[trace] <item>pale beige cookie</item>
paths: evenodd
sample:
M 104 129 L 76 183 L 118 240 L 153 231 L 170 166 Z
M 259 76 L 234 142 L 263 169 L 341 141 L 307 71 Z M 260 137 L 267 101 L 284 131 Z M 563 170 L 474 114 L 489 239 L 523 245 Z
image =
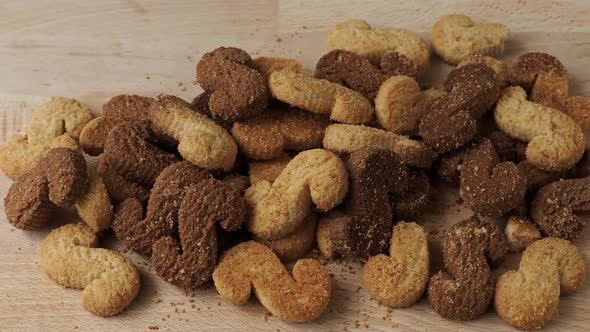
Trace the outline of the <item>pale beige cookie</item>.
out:
M 254 239 L 267 246 L 283 261 L 290 261 L 298 259 L 302 257 L 310 251 L 314 243 L 316 235 L 317 216 L 316 214 L 312 214 L 305 218 L 303 224 L 292 233 L 283 238 L 267 241 Z
M 558 308 L 560 300 L 560 295 L 570 295 L 577 291 L 582 285 L 585 278 L 586 268 L 583 258 L 577 248 L 567 240 L 556 238 L 544 238 L 529 245 L 523 254 L 518 271 L 509 271 L 502 274 L 496 283 L 495 296 L 495 307 L 498 314 L 503 320 L 512 326 L 520 329 L 533 330 L 541 329 L 552 320 L 558 316 Z
M 286 151 L 301 151 L 321 147 L 325 128 L 330 124 L 329 119 L 325 116 L 308 112 L 294 108 L 281 107 L 266 109 L 262 115 L 234 123 L 231 129 L 231 133 L 239 147 L 242 154 L 251 159 L 264 160 L 276 158 Z
M 496 123 L 500 129 L 512 137 L 527 142 L 526 155 L 529 162 L 536 167 L 546 171 L 561 171 L 570 169 L 580 160 L 584 152 L 585 144 L 584 134 L 580 126 L 571 117 L 554 109 L 532 102 L 527 101 L 527 95 L 521 87 L 507 87 L 503 92 L 496 105 L 494 115 Z
M 332 124 L 326 128 L 323 144 L 325 149 L 341 153 L 345 152 L 349 153 L 362 148 L 373 148 L 390 150 L 397 154 L 401 160 L 411 166 L 423 168 L 430 168 L 437 155 L 432 149 L 420 141 L 409 139 L 408 137 L 396 134 L 385 130 L 358 125 Z
M 390 28 L 374 29 L 366 22 L 362 20 L 351 20 L 335 25 L 330 31 L 328 37 L 328 51 L 336 49 L 342 49 L 350 51 L 366 57 L 374 64 L 378 64 L 383 56 L 387 53 L 393 51 L 397 52 L 407 57 L 415 63 L 419 73 L 423 72 L 428 68 L 429 64 L 430 51 L 427 45 L 416 33 L 403 29 L 394 29 Z
M 104 183 L 101 176 L 98 173 L 95 165 L 91 166 L 88 166 L 88 185 L 85 193 L 76 201 L 75 206 L 80 218 L 93 229 L 93 231 L 98 232 L 110 228 L 113 216 L 113 207 Z
M 194 111 L 188 106 L 170 99 L 160 99 L 149 109 L 151 124 L 154 130 L 171 137 L 179 142 L 178 151 L 184 159 L 200 167 L 208 169 L 219 169 L 228 170 L 233 166 L 237 152 L 237 145 L 231 136 L 226 130 L 204 115 Z
M 267 83 L 271 73 L 278 70 L 286 69 L 290 69 L 296 72 L 301 73 L 303 72 L 303 68 L 299 62 L 293 59 L 286 58 L 272 57 L 260 57 L 253 59 L 253 68 L 257 70 L 264 78 Z
M 317 319 L 326 308 L 329 303 L 331 295 L 331 282 L 328 270 L 318 261 L 313 259 L 304 259 L 297 261 L 293 268 L 292 277 L 271 249 L 257 242 L 249 241 L 238 245 L 228 250 L 221 258 L 213 273 L 213 280 L 216 288 L 222 298 L 236 305 L 245 305 L 253 291 L 263 306 L 280 319 L 292 322 L 307 322 Z
M 302 152 L 292 159 L 272 184 L 266 181 L 260 181 L 248 188 L 245 194 L 251 213 L 248 224 L 249 229 L 258 239 L 273 240 L 287 236 L 296 230 L 304 221 L 307 216 L 312 212 L 312 208 L 325 212 L 340 204 L 348 191 L 348 174 L 342 161 L 330 151 L 319 149 L 315 149 Z
M 260 181 L 267 181 L 271 183 L 276 179 L 291 160 L 291 156 L 284 154 L 279 157 L 275 159 L 262 161 L 250 161 L 248 173 L 251 186 Z
M 445 91 L 433 88 L 422 91 L 416 80 L 410 77 L 401 75 L 399 76 L 394 76 L 382 83 L 375 99 L 375 113 L 377 121 L 381 127 L 398 134 L 413 135 L 417 134 L 420 120 L 424 114 L 426 114 L 435 100 L 445 94 Z
M 402 308 L 410 306 L 418 301 L 425 291 L 428 282 L 430 258 L 427 240 L 427 236 L 422 227 L 415 223 L 400 222 L 394 227 L 388 256 L 381 254 L 371 257 L 367 262 L 363 270 L 363 283 L 372 298 L 376 299 L 380 304 L 395 308 Z
M 475 54 L 467 57 L 458 64 L 457 67 L 460 67 L 470 63 L 478 63 L 486 65 L 493 69 L 496 74 L 496 77 L 499 83 L 500 89 L 506 88 L 509 84 L 509 70 L 508 65 L 504 62 L 500 60 L 493 57 L 479 54 Z
M 330 82 L 326 80 L 310 77 L 290 69 L 283 69 L 271 73 L 269 80 L 269 88 L 273 97 L 279 100 L 289 104 L 314 113 L 325 114 L 329 115 L 332 120 L 345 123 L 358 124 L 368 123 L 371 120 L 374 110 L 369 100 L 359 93 L 335 83 Z
M 477 24 L 468 16 L 455 14 L 441 17 L 435 24 L 432 29 L 431 36 L 431 41 L 434 52 L 438 55 L 445 61 L 450 64 L 456 65 L 470 56 L 475 54 L 488 55 L 500 55 L 504 49 L 504 43 L 507 39 L 510 31 L 507 27 L 501 24 Z
M 504 231 L 508 244 L 509 251 L 514 252 L 518 252 L 522 251 L 530 244 L 541 239 L 541 234 L 537 227 L 526 217 L 510 216 L 506 225 Z
M 82 129 L 92 117 L 89 109 L 76 100 L 60 97 L 53 97 L 44 104 L 37 108 L 31 116 L 28 132 L 24 134 L 15 134 L 0 146 L 0 168 L 10 179 L 15 179 L 33 168 L 46 151 L 54 147 L 68 147 L 72 142 L 77 140 Z M 68 136 L 54 141 L 54 139 L 65 134 Z
M 111 316 L 122 312 L 134 300 L 140 289 L 140 279 L 139 274 L 134 265 L 126 258 L 114 251 L 94 247 L 98 246 L 98 237 L 91 229 L 84 225 L 78 224 L 68 224 L 51 232 L 43 242 L 40 251 L 40 265 L 50 279 L 67 288 L 83 289 L 82 298 L 82 305 L 88 311 L 99 316 Z

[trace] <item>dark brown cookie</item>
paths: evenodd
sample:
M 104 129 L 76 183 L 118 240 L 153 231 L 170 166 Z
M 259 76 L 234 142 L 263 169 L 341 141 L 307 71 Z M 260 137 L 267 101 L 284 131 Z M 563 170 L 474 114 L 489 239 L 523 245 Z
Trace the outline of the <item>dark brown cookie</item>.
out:
M 570 177 L 577 178 L 590 176 L 590 149 L 586 149 L 584 154 L 582 158 L 570 172 L 568 172 Z
M 393 195 L 391 200 L 393 209 L 396 219 L 401 220 L 414 220 L 424 212 L 431 198 L 431 193 L 430 180 L 426 172 L 422 170 L 412 170 L 410 171 L 408 188 L 400 193 Z
M 391 51 L 385 54 L 381 59 L 380 65 L 382 72 L 386 74 L 388 77 L 400 75 L 408 76 L 416 80 L 418 73 L 416 65 L 413 61 L 400 53 Z
M 40 228 L 49 222 L 51 212 L 58 207 L 64 208 L 71 207 L 86 190 L 88 183 L 88 175 L 85 160 L 81 153 L 67 148 L 54 148 L 49 151 L 37 164 L 31 171 L 21 176 L 11 186 L 4 201 L 7 219 L 14 227 L 27 230 Z
M 511 161 L 517 163 L 525 160 L 526 156 L 525 154 L 527 143 L 513 138 L 509 136 L 500 130 L 496 130 L 491 132 L 488 137 L 496 150 L 501 161 Z
M 419 133 L 425 142 L 439 152 L 444 153 L 461 147 L 473 138 L 477 131 L 477 120 L 490 110 L 499 97 L 499 85 L 494 71 L 488 66 L 477 63 L 471 63 L 452 70 L 445 83 L 445 88 L 448 93 L 435 101 L 426 115 L 422 117 L 419 127 Z
M 134 198 L 138 200 L 143 204 L 148 200 L 151 188 L 129 180 L 121 175 L 111 166 L 107 162 L 104 154 L 101 154 L 98 159 L 97 164 L 97 172 L 101 177 L 110 198 L 113 203 L 120 203 L 129 198 Z
M 460 172 L 460 192 L 465 204 L 476 213 L 486 216 L 501 216 L 515 207 L 523 200 L 526 192 L 526 177 L 520 173 L 519 169 L 513 162 L 501 162 L 491 142 L 485 137 L 474 142 L 472 146 L 466 150 Z
M 572 240 L 577 238 L 582 234 L 585 222 L 581 215 L 590 211 L 590 177 L 575 179 L 557 181 L 543 187 L 538 191 L 532 203 L 531 208 L 530 215 L 545 236 L 562 238 L 568 240 Z
M 544 80 L 546 75 L 552 75 L 567 76 L 567 70 L 558 59 L 546 53 L 533 52 L 523 54 L 517 58 L 515 62 L 511 65 L 509 77 L 510 84 L 520 86 L 530 93 L 538 79 Z
M 143 208 L 140 202 L 135 199 L 127 199 L 116 208 L 112 227 L 117 237 L 125 243 L 127 247 L 139 253 L 149 255 L 156 240 L 164 236 L 171 235 L 177 230 L 178 212 L 185 193 L 189 187 L 211 177 L 208 172 L 187 162 L 178 162 L 168 167 L 158 176 L 151 193 L 148 203 L 145 218 Z
M 154 98 L 135 95 L 119 95 L 111 98 L 108 102 L 103 105 L 103 116 L 118 119 L 125 121 L 142 121 L 149 120 L 148 110 L 154 101 Z
M 504 257 L 508 249 L 507 241 L 501 229 L 494 224 L 474 217 L 458 223 L 449 229 L 442 240 L 442 248 L 445 270 L 438 272 L 430 279 L 428 291 L 428 301 L 435 311 L 444 318 L 456 320 L 468 320 L 476 318 L 485 312 L 492 300 L 494 289 L 494 284 L 490 267 L 488 261 L 493 265 L 498 264 Z
M 545 171 L 538 168 L 534 166 L 529 162 L 525 160 L 519 163 L 518 167 L 521 173 L 526 179 L 526 185 L 528 193 L 535 193 L 539 189 L 544 186 L 556 181 L 564 177 L 563 172 L 555 172 Z
M 334 253 L 344 256 L 351 256 L 368 257 L 378 254 L 388 247 L 393 225 L 393 216 L 391 196 L 407 192 L 408 188 L 409 176 L 408 170 L 394 153 L 388 150 L 370 149 L 360 149 L 351 153 L 345 163 L 350 177 L 350 183 L 348 195 L 346 199 L 344 213 L 329 221 L 327 235 L 332 245 Z
M 160 277 L 169 282 L 179 285 L 188 290 L 194 289 L 208 280 L 212 274 L 218 258 L 218 240 L 216 228 L 217 222 L 223 230 L 234 231 L 240 228 L 245 219 L 246 211 L 245 201 L 238 191 L 215 179 L 207 179 L 191 186 L 186 190 L 178 211 L 178 233 L 181 243 L 173 236 L 162 237 L 154 243 L 152 258 L 153 266 Z
M 416 72 L 415 66 L 411 60 L 398 53 L 392 52 L 385 55 L 382 60 L 381 65 L 386 67 L 384 71 L 375 66 L 366 58 L 355 53 L 344 50 L 338 49 L 331 51 L 320 58 L 316 65 L 315 74 L 316 78 L 324 79 L 347 87 L 360 93 L 370 100 L 374 99 L 382 83 L 388 78 L 395 75 L 407 75 L 415 78 Z
M 262 75 L 254 69 L 252 60 L 246 52 L 240 49 L 220 47 L 204 55 L 197 65 L 197 81 L 210 95 L 208 105 L 212 117 L 227 122 L 232 122 L 250 117 L 259 114 L 266 108 L 269 98 L 266 83 Z
M 145 122 L 128 122 L 118 125 L 112 129 L 107 138 L 104 149 L 105 162 L 112 167 L 121 175 L 131 181 L 148 187 L 152 186 L 156 178 L 164 168 L 177 161 L 175 156 L 157 147 L 157 139 L 154 133 Z

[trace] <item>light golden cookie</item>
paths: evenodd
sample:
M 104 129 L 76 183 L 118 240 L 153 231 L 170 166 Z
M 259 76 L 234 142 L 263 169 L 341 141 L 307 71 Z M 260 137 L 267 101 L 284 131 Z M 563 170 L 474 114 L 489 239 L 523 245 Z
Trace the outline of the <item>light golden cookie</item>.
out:
M 577 248 L 567 240 L 556 238 L 544 238 L 529 245 L 523 254 L 518 271 L 509 271 L 502 274 L 496 283 L 495 296 L 495 307 L 498 314 L 504 321 L 516 328 L 528 330 L 537 330 L 542 328 L 552 320 L 558 316 L 558 308 L 560 295 L 569 295 L 575 292 L 582 285 L 585 278 L 586 268 L 583 258 Z
M 294 108 L 272 108 L 264 111 L 262 115 L 232 124 L 231 133 L 243 154 L 250 159 L 264 160 L 276 158 L 286 151 L 301 151 L 321 147 L 325 128 L 330 124 L 329 119 L 322 115 L 308 112 Z
M 317 216 L 316 214 L 312 214 L 305 218 L 305 221 L 292 233 L 283 238 L 267 241 L 254 239 L 267 246 L 279 257 L 281 261 L 290 261 L 298 259 L 302 257 L 310 251 L 314 243 L 316 235 Z
M 231 136 L 226 130 L 204 115 L 195 112 L 188 106 L 170 99 L 158 99 L 149 110 L 151 124 L 155 131 L 162 133 L 178 141 L 178 151 L 184 159 L 200 167 L 208 169 L 219 169 L 228 170 L 233 166 L 237 152 L 237 145 Z
M 348 190 L 348 174 L 342 161 L 331 152 L 321 149 L 314 149 L 302 152 L 292 159 L 272 184 L 266 181 L 260 181 L 253 185 L 246 191 L 245 196 L 251 210 L 250 219 L 248 225 L 250 232 L 260 239 L 273 240 L 287 236 L 296 230 L 311 212 L 313 207 L 323 212 L 331 210 L 335 206 L 341 203 Z
M 253 60 L 253 66 L 264 78 L 267 83 L 269 78 L 272 72 L 284 69 L 290 69 L 296 72 L 301 73 L 303 72 L 303 68 L 299 62 L 293 59 L 273 57 L 258 57 Z
M 275 159 L 262 161 L 249 161 L 249 169 L 248 173 L 251 186 L 260 181 L 267 181 L 271 183 L 276 179 L 291 160 L 291 156 L 284 154 L 279 157 Z
M 395 308 L 402 308 L 410 306 L 418 301 L 425 291 L 429 276 L 429 268 L 430 258 L 427 240 L 427 236 L 422 227 L 414 223 L 399 222 L 393 229 L 389 256 L 381 254 L 371 257 L 367 262 L 363 270 L 363 283 L 372 298 L 376 299 L 380 304 Z
M 496 77 L 499 83 L 500 89 L 506 88 L 509 84 L 509 70 L 508 65 L 504 62 L 500 60 L 493 57 L 479 54 L 475 54 L 467 57 L 458 64 L 457 67 L 461 67 L 468 64 L 473 63 L 478 63 L 486 65 L 493 69 L 496 74 Z
M 584 135 L 580 126 L 569 116 L 554 109 L 527 100 L 526 92 L 520 87 L 507 87 L 503 92 L 496 105 L 494 113 L 495 121 L 499 128 L 510 136 L 528 143 L 526 150 L 527 160 L 534 166 L 546 171 L 561 171 L 570 169 L 580 160 L 584 152 L 585 144 Z
M 330 31 L 328 37 L 328 50 L 341 49 L 348 50 L 368 58 L 373 64 L 378 64 L 383 56 L 387 53 L 393 51 L 397 52 L 405 56 L 414 62 L 419 72 L 423 72 L 428 68 L 429 62 L 430 52 L 427 45 L 416 33 L 403 29 L 394 29 L 390 28 L 378 29 L 374 29 L 366 22 L 362 20 L 351 20 L 335 25 Z
M 271 249 L 257 242 L 251 241 L 237 245 L 224 253 L 213 273 L 213 280 L 216 288 L 222 298 L 234 304 L 245 305 L 253 291 L 263 306 L 273 314 L 281 319 L 292 322 L 305 322 L 317 319 L 326 308 L 329 303 L 331 295 L 331 282 L 328 270 L 318 261 L 313 259 L 306 259 L 300 260 L 294 265 L 292 277 Z
M 10 179 L 15 179 L 32 169 L 48 150 L 55 147 L 70 147 L 72 141 L 77 140 L 83 127 L 93 118 L 87 107 L 75 100 L 61 97 L 53 97 L 37 109 L 31 116 L 28 132 L 24 135 L 16 133 L 0 146 L 0 168 Z M 56 140 L 59 136 L 65 136 Z
M 43 242 L 40 252 L 40 265 L 50 279 L 67 288 L 84 289 L 82 296 L 82 305 L 88 311 L 99 316 L 111 316 L 122 312 L 134 300 L 140 289 L 140 277 L 135 267 L 129 260 L 118 253 L 107 249 L 95 248 L 98 243 L 98 237 L 91 229 L 86 226 L 78 224 L 69 224 L 52 231 Z
M 335 83 L 324 80 L 306 76 L 291 69 L 283 69 L 271 73 L 269 80 L 269 88 L 273 97 L 279 100 L 289 104 L 314 113 L 325 114 L 329 115 L 332 120 L 345 123 L 358 124 L 368 123 L 371 120 L 374 110 L 369 100 L 359 93 Z
M 541 239 L 541 233 L 537 228 L 528 218 L 515 216 L 510 216 L 506 225 L 504 231 L 508 244 L 509 251 L 514 252 L 518 252 L 522 251 L 530 244 Z
M 349 153 L 362 148 L 373 148 L 390 150 L 397 154 L 401 160 L 411 166 L 422 168 L 430 168 L 437 155 L 433 150 L 422 142 L 410 139 L 408 137 L 396 134 L 388 131 L 370 127 L 358 125 L 332 124 L 326 128 L 323 144 L 325 149 L 341 153 L 345 152 Z
M 454 14 L 441 17 L 435 24 L 432 29 L 431 36 L 431 41 L 434 52 L 438 55 L 445 61 L 450 64 L 456 65 L 470 56 L 475 54 L 490 55 L 500 55 L 504 49 L 504 43 L 508 37 L 510 30 L 505 26 L 501 24 L 475 24 L 471 18 L 467 16 Z
M 92 156 L 99 156 L 103 151 L 106 139 L 109 133 L 117 124 L 121 123 L 121 119 L 103 116 L 98 117 L 93 119 L 86 124 L 82 130 L 80 136 L 80 144 L 84 152 Z
M 413 78 L 406 76 L 393 76 L 382 83 L 375 99 L 375 113 L 377 121 L 381 127 L 398 134 L 411 135 L 417 134 L 419 122 L 423 115 L 427 113 L 430 107 L 436 99 L 445 94 L 443 90 L 432 88 L 422 92 L 418 84 Z
M 80 218 L 96 232 L 98 232 L 110 228 L 113 216 L 113 207 L 104 183 L 101 176 L 98 173 L 95 165 L 91 166 L 88 166 L 88 185 L 84 194 L 76 201 L 75 206 Z

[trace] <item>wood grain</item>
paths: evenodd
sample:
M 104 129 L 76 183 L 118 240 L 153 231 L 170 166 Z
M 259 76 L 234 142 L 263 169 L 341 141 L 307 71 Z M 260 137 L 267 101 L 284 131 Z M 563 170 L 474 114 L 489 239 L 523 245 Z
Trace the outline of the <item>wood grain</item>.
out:
M 590 25 L 588 21 L 590 6 L 587 1 L 442 1 L 292 1 L 251 1 L 231 1 L 0 1 L 0 64 L 0 128 L 0 141 L 4 140 L 17 131 L 25 129 L 31 111 L 48 96 L 61 95 L 77 98 L 91 106 L 95 113 L 100 113 L 100 107 L 112 94 L 137 93 L 150 95 L 169 93 L 190 99 L 201 90 L 193 84 L 195 64 L 203 53 L 221 45 L 241 46 L 256 55 L 286 56 L 299 59 L 309 72 L 325 49 L 326 31 L 335 23 L 352 17 L 366 19 L 375 26 L 396 26 L 427 32 L 438 16 L 453 12 L 467 13 L 479 21 L 506 23 L 513 31 L 505 56 L 508 61 L 524 51 L 545 51 L 558 56 L 572 73 L 571 88 L 573 93 L 590 95 Z M 473 322 L 459 323 L 441 319 L 424 300 L 409 309 L 388 311 L 371 300 L 361 285 L 361 265 L 357 262 L 333 262 L 328 265 L 334 276 L 334 294 L 328 311 L 316 322 L 308 324 L 288 324 L 267 315 L 263 307 L 253 298 L 246 306 L 238 307 L 222 302 L 212 285 L 198 291 L 194 297 L 186 297 L 181 290 L 162 281 L 154 274 L 148 259 L 127 253 L 141 268 L 142 289 L 138 300 L 123 314 L 108 319 L 95 317 L 80 307 L 81 291 L 62 288 L 49 280 L 37 265 L 39 244 L 48 231 L 30 232 L 16 230 L 7 224 L 2 206 L 0 214 L 0 331 L 44 330 L 145 331 L 151 326 L 164 330 L 314 330 L 424 330 L 446 331 L 484 329 L 507 331 L 513 330 L 497 318 L 493 310 Z M 468 211 L 457 205 L 457 189 L 442 186 L 435 195 L 435 201 L 426 215 L 418 220 L 430 231 L 431 247 L 438 262 L 439 238 L 444 229 L 468 215 Z M 577 295 L 561 299 L 560 317 L 545 330 L 587 330 L 590 325 L 590 288 L 588 282 Z M 425 81 L 428 85 L 440 83 L 450 68 L 433 58 L 433 67 Z M 590 263 L 590 231 L 585 231 L 583 238 L 575 241 Z M 108 233 L 103 236 L 104 246 L 121 250 L 121 245 Z M 5 195 L 11 181 L 0 176 L 0 194 Z M 499 272 L 518 263 L 519 255 L 513 255 Z M 73 216 L 63 215 L 58 222 L 70 222 Z

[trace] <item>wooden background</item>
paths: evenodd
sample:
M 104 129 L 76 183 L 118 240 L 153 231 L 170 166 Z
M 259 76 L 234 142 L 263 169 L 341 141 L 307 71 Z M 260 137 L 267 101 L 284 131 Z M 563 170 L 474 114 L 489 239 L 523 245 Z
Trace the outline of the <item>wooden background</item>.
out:
M 485 1 L 339 1 L 335 0 L 303 1 L 0 1 L 0 141 L 4 141 L 16 131 L 25 129 L 28 117 L 35 106 L 50 96 L 59 95 L 78 98 L 100 114 L 100 107 L 110 96 L 123 93 L 154 95 L 163 92 L 191 99 L 201 90 L 193 84 L 195 65 L 202 54 L 219 46 L 239 46 L 255 55 L 286 56 L 300 60 L 309 72 L 325 50 L 326 32 L 333 24 L 351 18 L 362 18 L 379 27 L 403 27 L 422 32 L 425 37 L 438 16 L 450 13 L 467 13 L 477 21 L 502 22 L 513 30 L 504 59 L 509 60 L 526 51 L 545 51 L 558 56 L 572 74 L 572 93 L 590 95 L 590 3 L 586 1 L 505 0 Z M 212 286 L 199 290 L 194 297 L 186 297 L 181 290 L 162 281 L 154 274 L 145 258 L 129 255 L 141 269 L 142 287 L 139 297 L 127 311 L 116 317 L 99 319 L 80 307 L 81 291 L 64 289 L 49 280 L 38 267 L 38 248 L 47 231 L 27 232 L 13 229 L 5 220 L 4 211 L 0 212 L 0 331 L 49 330 L 70 330 L 123 331 L 221 329 L 244 330 L 416 330 L 449 331 L 478 329 L 511 330 L 492 310 L 479 319 L 464 324 L 440 319 L 424 300 L 410 309 L 388 310 L 370 299 L 361 285 L 360 263 L 354 262 L 329 263 L 329 268 L 334 274 L 334 294 L 329 308 L 318 321 L 308 324 L 288 324 L 268 315 L 262 306 L 253 298 L 246 306 L 238 307 L 223 302 Z M 433 255 L 437 260 L 438 238 L 443 230 L 470 213 L 453 203 L 458 199 L 457 189 L 440 189 L 430 211 L 419 220 L 430 233 Z M 548 326 L 546 330 L 590 330 L 590 288 L 589 281 L 577 295 L 562 299 L 560 317 Z M 433 58 L 434 65 L 426 81 L 435 84 L 441 82 L 449 68 Z M 576 242 L 590 264 L 590 232 L 586 231 L 584 237 Z M 108 247 L 121 249 L 109 233 L 104 235 L 104 244 Z M 4 196 L 11 182 L 2 176 L 0 180 L 0 191 Z M 512 255 L 501 271 L 518 262 L 518 255 Z

